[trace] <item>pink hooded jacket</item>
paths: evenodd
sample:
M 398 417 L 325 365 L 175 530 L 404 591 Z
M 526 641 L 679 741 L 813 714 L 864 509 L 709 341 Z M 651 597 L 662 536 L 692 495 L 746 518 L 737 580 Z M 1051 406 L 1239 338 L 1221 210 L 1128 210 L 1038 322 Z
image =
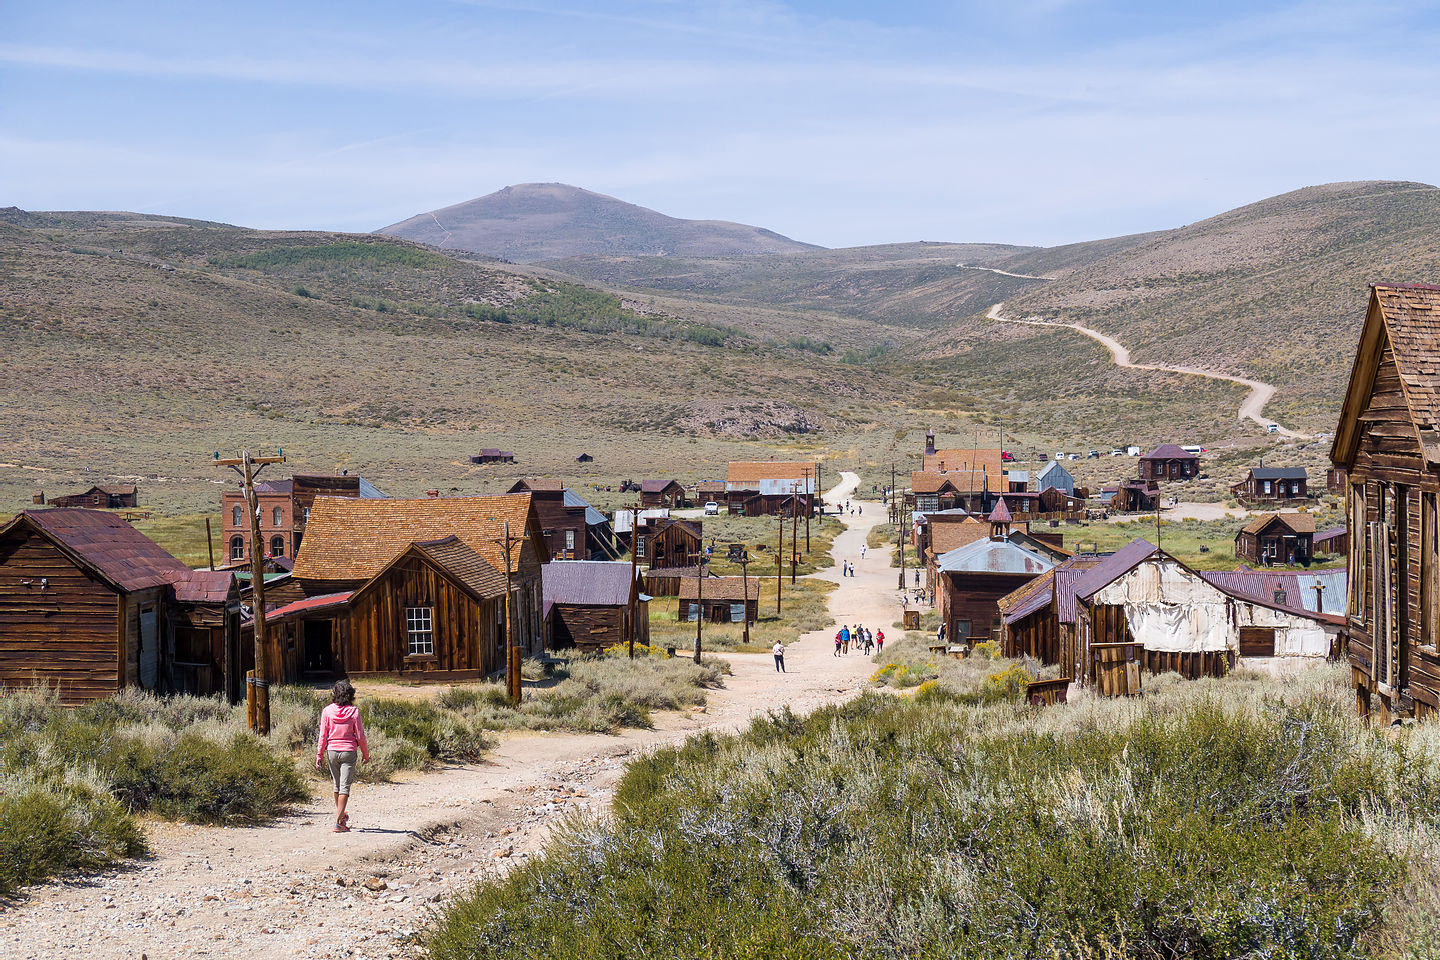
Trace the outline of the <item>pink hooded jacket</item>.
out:
M 354 705 L 342 706 L 332 703 L 324 708 L 321 715 L 317 751 L 317 761 L 323 760 L 326 750 L 343 751 L 358 750 L 368 763 L 368 747 L 362 721 L 358 710 Z

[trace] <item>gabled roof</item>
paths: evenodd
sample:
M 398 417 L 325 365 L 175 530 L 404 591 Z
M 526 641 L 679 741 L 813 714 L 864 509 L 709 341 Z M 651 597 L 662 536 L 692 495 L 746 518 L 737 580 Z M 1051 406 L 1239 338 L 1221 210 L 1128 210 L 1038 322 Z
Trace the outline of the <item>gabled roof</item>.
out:
M 1075 623 L 1077 607 L 1074 586 L 1087 570 L 1101 562 L 1104 558 L 1090 553 L 1068 558 L 1050 572 L 1023 586 L 1000 600 L 999 605 L 1005 623 L 1011 624 L 1050 606 L 1058 601 L 1057 618 L 1062 623 Z
M 1101 589 L 1160 551 L 1158 547 L 1141 538 L 1136 538 L 1124 547 L 1107 557 L 1084 573 L 1074 585 L 1074 593 L 1078 598 L 1087 599 Z
M 1345 537 L 1348 533 L 1348 527 L 1344 526 L 1336 526 L 1314 534 L 1313 542 L 1318 546 L 1322 543 L 1327 543 Z
M 1389 344 L 1401 381 L 1403 393 L 1416 434 L 1416 440 L 1426 460 L 1432 465 L 1440 463 L 1440 358 L 1440 287 L 1429 285 L 1373 284 L 1366 315 L 1331 452 L 1332 462 L 1341 465 L 1351 464 L 1360 440 L 1361 416 L 1369 402 L 1385 344 Z
M 1005 468 L 1002 451 L 998 449 L 977 448 L 950 448 L 937 450 L 932 454 L 924 454 L 922 468 L 926 472 L 953 472 L 974 473 L 985 478 L 993 488 L 1003 481 Z M 978 490 L 983 488 L 983 482 L 978 479 L 973 488 Z
M 520 479 L 506 492 L 512 494 L 527 492 L 558 492 L 565 489 L 564 480 L 557 478 L 538 478 L 534 479 Z
M 1279 468 L 1273 467 L 1253 467 L 1249 472 L 1254 478 L 1262 480 L 1307 480 L 1307 471 L 1302 467 Z
M 914 494 L 938 494 L 948 488 L 953 492 L 959 492 L 951 478 L 947 475 L 936 472 L 922 471 L 912 471 L 911 489 Z M 969 474 L 964 481 L 968 493 L 969 487 Z
M 1057 564 L 1035 547 L 1021 544 L 1014 539 L 998 539 L 987 537 L 946 553 L 937 558 L 937 569 L 943 572 L 960 573 L 1007 574 L 1043 574 Z
M 747 600 L 758 600 L 760 588 L 760 578 L 756 576 L 746 578 L 738 576 L 710 577 L 704 579 L 703 597 L 697 596 L 698 577 L 688 577 L 680 580 L 679 600 L 718 600 L 738 602 L 742 599 L 743 586 L 748 579 L 748 594 L 744 594 Z
M 988 517 L 989 523 L 1011 523 L 1013 518 L 1004 500 L 1005 499 L 999 499 Z
M 1315 530 L 1314 515 L 1295 512 L 1270 512 L 1258 515 L 1242 528 L 1237 535 L 1244 534 L 1256 535 L 1262 532 L 1273 523 L 1277 522 L 1281 523 L 1297 534 L 1313 534 Z
M 680 487 L 683 492 L 684 487 L 677 480 L 671 479 L 649 479 L 641 482 L 641 493 L 663 493 L 673 486 Z
M 544 615 L 548 615 L 554 604 L 596 606 L 623 606 L 629 604 L 633 585 L 631 564 L 624 562 L 574 560 L 552 562 L 544 567 L 542 586 Z
M 524 535 L 533 510 L 530 494 L 498 496 L 408 499 L 316 498 L 294 568 L 294 575 L 301 579 L 344 581 L 369 580 L 416 541 L 441 540 L 453 534 L 494 569 L 504 571 L 504 555 L 499 543 L 508 522 L 512 538 Z M 512 570 L 518 569 L 523 551 L 517 548 L 512 552 Z M 532 544 L 545 556 L 542 542 Z
M 22 511 L 0 529 L 0 535 L 27 524 L 55 544 L 76 562 L 85 567 L 124 593 L 189 580 L 193 571 L 187 566 L 115 514 L 81 508 L 53 508 Z
M 1341 619 L 1345 608 L 1345 570 L 1337 571 L 1339 578 L 1281 572 L 1260 571 L 1243 568 L 1235 571 L 1206 571 L 1198 573 L 1200 577 L 1226 594 L 1243 601 L 1294 614 L 1334 623 Z M 1314 601 L 1314 587 L 1318 583 L 1326 588 L 1322 593 L 1322 604 L 1329 609 L 1317 611 L 1310 606 Z M 1283 602 L 1276 602 L 1276 591 L 1283 591 Z
M 1162 444 L 1139 459 L 1146 460 L 1198 460 L 1197 455 L 1186 451 L 1176 444 Z
M 1045 467 L 1041 469 L 1037 477 L 1037 482 L 1043 482 L 1052 474 L 1063 474 L 1073 481 L 1073 477 L 1059 460 L 1055 461 L 1050 461 Z
M 818 474 L 816 462 L 774 461 L 735 461 L 728 464 L 727 484 L 757 484 L 763 480 L 792 480 L 803 481 L 808 477 L 813 484 Z
M 489 564 L 477 553 L 455 535 L 438 540 L 417 542 L 412 545 L 414 550 L 425 555 L 479 596 L 486 598 L 503 596 L 505 591 L 505 578 L 503 573 Z
M 585 519 L 587 526 L 596 526 L 610 523 L 604 513 L 591 505 L 567 486 L 563 491 L 563 501 L 566 506 L 573 507 L 585 507 Z
M 254 484 L 254 488 L 257 493 L 262 493 L 292 495 L 294 485 L 293 478 L 267 481 L 259 481 Z
M 686 519 L 671 517 L 667 517 L 657 520 L 653 525 L 645 524 L 650 529 L 651 537 L 658 537 L 665 531 L 672 527 L 676 527 L 696 540 L 701 540 L 703 535 L 703 527 L 699 520 Z
M 133 483 L 126 485 L 103 485 L 93 488 L 109 495 L 117 495 L 115 496 L 130 495 L 136 493 L 137 488 Z

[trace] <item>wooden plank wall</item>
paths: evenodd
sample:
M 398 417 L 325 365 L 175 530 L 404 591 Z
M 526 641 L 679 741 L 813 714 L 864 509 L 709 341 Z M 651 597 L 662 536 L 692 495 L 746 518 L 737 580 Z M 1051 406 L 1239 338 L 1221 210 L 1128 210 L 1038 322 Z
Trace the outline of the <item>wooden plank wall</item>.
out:
M 63 701 L 73 703 L 115 694 L 122 684 L 119 666 L 121 608 L 112 588 L 88 575 L 45 539 L 32 533 L 18 531 L 0 544 L 0 685 L 28 685 L 35 681 L 57 684 Z M 45 590 L 38 589 L 40 579 L 49 580 Z
M 496 668 L 496 645 L 499 638 L 495 628 L 497 600 L 479 603 L 431 566 L 414 558 L 392 567 L 386 578 L 351 601 L 348 641 L 344 645 L 343 667 L 349 673 L 457 671 L 478 670 L 483 676 Z M 409 657 L 406 636 L 405 607 L 422 606 L 433 607 L 434 653 L 428 657 Z
M 628 639 L 626 631 L 626 610 L 622 607 L 615 607 L 557 604 L 552 608 L 551 647 L 559 649 L 573 647 L 584 653 L 593 653 Z

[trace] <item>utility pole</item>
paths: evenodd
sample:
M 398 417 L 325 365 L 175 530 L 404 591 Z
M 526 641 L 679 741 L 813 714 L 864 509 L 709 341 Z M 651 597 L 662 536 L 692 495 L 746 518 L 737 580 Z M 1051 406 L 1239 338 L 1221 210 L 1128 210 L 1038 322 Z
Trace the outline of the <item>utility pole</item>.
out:
M 638 628 L 636 618 L 638 614 L 638 605 L 635 598 L 639 591 L 635 588 L 635 583 L 638 566 L 638 560 L 635 545 L 635 519 L 639 517 L 640 505 L 638 500 L 633 508 L 632 519 L 631 570 L 630 579 L 632 591 L 632 597 L 630 606 L 629 659 L 634 660 L 636 635 Z
M 265 641 L 266 615 L 264 596 L 264 561 L 262 552 L 258 498 L 254 488 L 254 480 L 266 465 L 286 462 L 282 450 L 278 450 L 275 457 L 252 457 L 248 451 L 243 451 L 239 458 L 221 459 L 217 450 L 213 459 L 218 465 L 229 466 L 243 478 L 244 493 L 250 517 L 251 543 L 252 602 L 254 635 L 254 668 L 246 678 L 247 727 L 262 736 L 268 736 L 270 731 L 270 713 Z
M 506 653 L 506 670 L 507 694 L 515 706 L 520 703 L 523 694 L 522 675 L 522 650 L 513 640 L 514 634 L 512 620 L 512 588 L 513 548 L 529 539 L 527 535 L 511 536 L 509 522 L 505 521 L 503 528 L 503 537 L 489 541 L 500 546 L 505 567 L 504 642 Z
M 750 640 L 749 626 L 750 620 L 748 606 L 748 565 L 749 561 L 748 550 L 743 550 L 740 561 L 742 568 L 742 593 L 744 609 L 743 620 L 744 644 L 748 647 Z
M 708 564 L 708 557 L 702 552 L 698 569 L 697 584 L 697 606 L 696 619 L 697 627 L 693 655 L 695 664 L 701 663 L 702 649 L 702 632 L 705 613 L 703 603 L 703 586 L 706 575 L 706 568 Z
M 213 572 L 215 569 L 215 564 L 213 536 L 210 517 L 205 517 L 205 523 L 207 534 L 207 550 L 209 558 L 209 569 Z
M 781 612 L 781 601 L 783 566 L 783 543 L 784 521 L 783 512 L 777 510 L 777 515 L 779 531 L 776 555 L 777 617 Z
M 795 485 L 792 481 L 792 501 L 791 506 L 792 518 L 792 544 L 791 567 L 791 582 L 793 586 L 796 582 L 796 578 L 798 563 L 798 503 L 797 495 L 793 493 Z
M 900 558 L 900 566 L 898 579 L 899 589 L 903 592 L 905 588 L 905 543 L 906 529 L 904 505 L 902 501 L 897 508 L 897 546 Z
M 896 483 L 896 476 L 895 463 L 892 459 L 891 468 L 891 476 L 890 493 L 887 499 L 889 503 L 890 510 L 888 511 L 891 522 L 898 522 L 898 518 L 899 508 L 897 499 L 895 495 Z
M 818 475 L 815 479 L 815 485 L 811 486 L 810 470 L 807 466 L 804 470 L 805 483 L 807 488 L 806 499 L 807 506 L 806 515 L 806 552 L 809 553 L 811 549 L 810 530 L 810 522 L 813 512 L 814 494 L 818 484 Z

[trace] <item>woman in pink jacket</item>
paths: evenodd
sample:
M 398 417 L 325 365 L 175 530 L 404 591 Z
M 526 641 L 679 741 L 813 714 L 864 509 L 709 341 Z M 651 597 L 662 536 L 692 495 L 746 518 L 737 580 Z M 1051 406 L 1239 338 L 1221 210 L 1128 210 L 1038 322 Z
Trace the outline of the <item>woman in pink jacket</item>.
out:
M 321 715 L 318 740 L 316 767 L 318 771 L 327 762 L 334 784 L 334 800 L 336 808 L 335 832 L 349 832 L 346 809 L 357 760 L 357 752 L 362 760 L 368 763 L 368 747 L 362 721 L 358 710 L 354 705 L 355 689 L 348 680 L 339 680 L 332 687 L 332 703 L 325 707 Z

